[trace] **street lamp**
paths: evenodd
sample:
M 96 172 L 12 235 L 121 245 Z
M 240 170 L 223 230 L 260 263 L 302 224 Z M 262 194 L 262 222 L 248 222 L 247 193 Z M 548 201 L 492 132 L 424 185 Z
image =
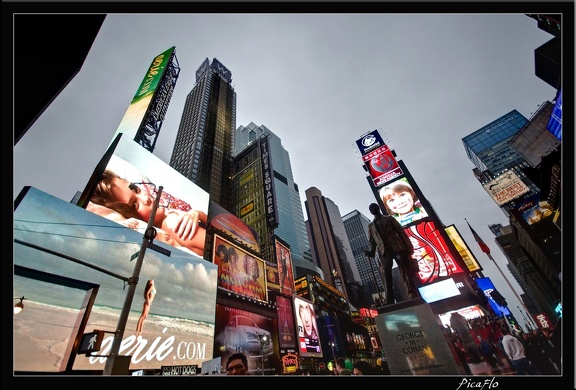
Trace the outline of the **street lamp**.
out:
M 268 341 L 268 336 L 265 334 L 259 334 L 258 336 L 260 344 L 261 360 L 261 365 L 262 375 L 264 375 L 264 347 L 265 345 Z
M 129 356 L 118 356 L 119 352 L 135 292 L 143 262 L 146 249 L 156 236 L 156 230 L 153 226 L 157 209 L 159 205 L 163 187 L 159 186 L 147 226 L 136 262 L 132 276 L 127 281 L 129 287 L 126 296 L 120 315 L 113 341 L 110 353 L 107 357 L 103 373 L 103 375 L 107 375 L 122 374 L 117 362 L 132 358 Z

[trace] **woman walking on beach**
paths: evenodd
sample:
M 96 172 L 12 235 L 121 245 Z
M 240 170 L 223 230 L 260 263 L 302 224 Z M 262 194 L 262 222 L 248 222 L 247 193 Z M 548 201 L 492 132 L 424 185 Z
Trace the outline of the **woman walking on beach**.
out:
M 144 301 L 141 315 L 139 319 L 137 324 L 136 335 L 140 335 L 142 331 L 144 322 L 147 317 L 150 310 L 151 305 L 154 299 L 156 292 L 154 281 L 153 279 L 147 281 L 146 287 L 144 291 Z

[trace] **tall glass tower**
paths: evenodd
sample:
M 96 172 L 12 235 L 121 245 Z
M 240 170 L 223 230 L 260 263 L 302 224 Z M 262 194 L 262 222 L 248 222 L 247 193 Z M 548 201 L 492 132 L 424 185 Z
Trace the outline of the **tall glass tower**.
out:
M 259 138 L 267 134 L 270 146 L 270 154 L 274 176 L 274 184 L 278 214 L 279 224 L 274 233 L 289 245 L 293 262 L 307 261 L 311 262 L 308 239 L 298 187 L 293 178 L 289 154 L 282 145 L 281 139 L 264 125 L 258 126 L 251 121 L 247 126 L 239 126 L 235 133 L 235 155 L 239 154 Z
M 487 181 L 493 179 L 507 170 L 511 170 L 529 187 L 530 191 L 524 198 L 538 193 L 539 189 L 526 175 L 522 169 L 530 166 L 522 155 L 510 146 L 510 140 L 525 126 L 528 121 L 525 117 L 516 110 L 512 111 L 497 119 L 487 125 L 464 137 L 462 140 L 466 154 L 471 161 L 481 173 L 480 178 Z
M 211 200 L 229 211 L 232 204 L 230 185 L 230 178 L 233 166 L 234 134 L 236 115 L 236 94 L 231 84 L 231 72 L 215 58 L 211 63 L 207 57 L 196 72 L 196 83 L 187 97 L 169 165 L 196 184 L 209 193 Z
M 371 260 L 365 255 L 365 251 L 369 248 L 368 227 L 370 220 L 364 215 L 357 210 L 353 211 L 343 216 L 342 219 L 352 252 L 359 274 L 361 284 L 366 287 L 367 298 L 377 306 L 381 306 L 383 298 L 382 292 L 385 291 L 384 286 L 378 268 L 378 264 L 376 260 Z

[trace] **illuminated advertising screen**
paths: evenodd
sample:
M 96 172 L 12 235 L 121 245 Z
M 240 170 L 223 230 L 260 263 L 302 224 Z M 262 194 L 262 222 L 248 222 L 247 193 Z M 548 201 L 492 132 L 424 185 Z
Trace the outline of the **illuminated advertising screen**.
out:
M 120 225 L 115 222 L 28 186 L 14 211 L 14 244 L 13 259 L 15 265 L 96 285 L 98 289 L 94 302 L 86 302 L 86 292 L 71 285 L 53 284 L 48 276 L 44 282 L 22 276 L 14 276 L 14 294 L 25 297 L 23 311 L 13 317 L 14 331 L 14 371 L 50 372 L 62 370 L 61 363 L 65 361 L 73 362 L 71 370 L 103 370 L 112 346 L 114 336 L 127 295 L 127 280 L 133 276 L 136 263 L 135 259 L 142 249 L 143 233 Z M 170 253 L 169 257 L 161 251 L 146 249 L 125 326 L 119 354 L 131 356 L 129 369 L 133 370 L 156 369 L 166 365 L 200 365 L 203 361 L 212 359 L 218 270 L 217 266 L 193 254 L 178 250 L 160 241 L 153 240 L 157 246 Z M 96 329 L 105 331 L 100 348 L 90 356 L 76 354 L 76 340 Z M 89 314 L 85 324 L 76 321 L 85 312 Z
M 445 230 L 448 236 L 454 245 L 464 263 L 467 267 L 468 271 L 472 272 L 477 271 L 482 269 L 480 265 L 466 244 L 463 239 L 454 225 L 451 225 L 447 227 L 446 226 Z
M 82 197 L 88 197 L 89 201 L 86 205 L 87 210 L 142 233 L 146 230 L 159 187 L 163 187 L 160 202 L 155 214 L 154 225 L 157 232 L 155 239 L 178 249 L 203 257 L 205 248 L 209 194 L 134 141 L 121 134 L 118 142 L 109 160 L 104 162 L 104 169 L 97 168 L 84 191 Z
M 368 153 L 362 157 L 364 164 L 372 179 L 375 187 L 378 187 L 387 182 L 403 174 L 403 173 L 391 151 L 388 146 L 384 145 Z
M 277 342 L 278 338 L 278 320 L 273 318 L 245 310 L 217 304 L 216 309 L 216 323 L 214 341 L 215 356 L 220 356 L 225 370 L 229 356 L 237 352 L 245 354 L 248 361 L 248 370 L 251 375 L 272 375 L 279 374 L 280 366 L 279 354 Z
M 265 266 L 264 261 L 250 254 L 237 246 L 217 235 L 214 235 L 212 255 L 213 253 L 213 263 L 218 266 L 218 286 L 224 289 L 246 297 L 254 298 L 263 301 L 267 301 L 267 296 L 265 270 Z
M 278 273 L 280 285 L 280 292 L 285 295 L 290 296 L 294 293 L 294 281 L 292 264 L 291 253 L 287 246 L 283 245 L 276 237 L 275 242 L 275 249 L 276 257 L 278 265 Z
M 298 352 L 301 357 L 323 357 L 322 352 L 319 335 L 315 311 L 312 302 L 304 299 L 298 296 L 294 296 L 294 306 L 298 335 Z
M 513 209 L 515 215 L 523 220 L 529 225 L 536 223 L 543 219 L 553 216 L 554 211 L 551 205 L 545 200 L 540 201 L 540 194 L 536 194 L 518 203 L 514 210 Z
M 413 245 L 414 249 L 412 257 L 418 264 L 418 276 L 422 284 L 426 285 L 441 277 L 451 276 L 455 274 L 464 272 L 452 255 L 446 242 L 440 231 L 436 227 L 434 221 L 425 221 L 409 227 L 403 228 Z
M 294 317 L 294 312 L 291 299 L 277 295 L 276 299 L 278 318 L 279 348 L 285 352 L 295 352 L 297 347 Z
M 476 278 L 475 280 L 480 289 L 482 290 L 487 298 L 490 305 L 494 311 L 496 315 L 500 316 L 501 315 L 505 315 L 507 316 L 511 314 L 507 307 L 501 306 L 493 299 L 491 295 L 492 291 L 497 290 L 488 276 L 483 278 Z
M 240 243 L 248 248 L 257 252 L 260 252 L 258 241 L 258 235 L 256 231 L 245 223 L 240 219 L 223 208 L 214 202 L 210 202 L 209 216 L 209 226 L 221 232 Z
M 556 98 L 556 102 L 553 108 L 550 118 L 546 127 L 553 135 L 561 141 L 562 139 L 562 90 L 560 89 L 558 93 Z
M 407 178 L 404 177 L 386 184 L 386 185 L 379 189 L 379 196 L 385 208 L 386 213 L 394 217 L 399 222 L 402 227 L 429 216 L 427 212 L 422 205 L 418 197 Z
M 512 171 L 508 171 L 485 184 L 484 183 L 483 187 L 496 203 L 499 206 L 503 205 L 513 200 L 530 191 L 528 186 Z
M 377 130 L 374 130 L 366 134 L 356 141 L 357 146 L 360 151 L 362 156 L 379 147 L 385 145 L 384 141 Z
M 428 303 L 434 302 L 451 297 L 461 295 L 453 279 L 447 279 L 433 283 L 432 283 L 422 287 L 419 287 L 419 291 L 422 298 Z

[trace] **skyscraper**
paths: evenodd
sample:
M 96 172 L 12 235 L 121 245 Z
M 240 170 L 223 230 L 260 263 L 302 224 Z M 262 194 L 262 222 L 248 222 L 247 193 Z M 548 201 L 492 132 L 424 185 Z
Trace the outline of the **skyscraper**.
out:
M 382 301 L 383 299 L 384 286 L 378 268 L 377 260 L 368 258 L 365 254 L 366 249 L 369 248 L 368 227 L 370 220 L 364 215 L 357 210 L 353 211 L 343 216 L 342 219 L 349 241 L 352 252 L 359 274 L 361 283 L 364 287 L 370 303 L 374 303 L 378 306 L 382 306 L 382 302 L 378 302 L 376 298 Z
M 343 293 L 352 306 L 362 307 L 365 303 L 359 289 L 360 276 L 354 258 L 338 206 L 328 198 L 323 196 L 321 191 L 314 186 L 305 191 L 306 199 L 305 204 L 308 217 L 307 226 L 312 255 L 314 262 L 321 267 L 327 282 Z
M 294 181 L 289 154 L 282 145 L 280 138 L 264 125 L 258 126 L 251 121 L 247 126 L 240 126 L 236 129 L 235 138 L 235 156 L 239 154 L 258 139 L 267 135 L 268 139 L 270 157 L 274 178 L 274 186 L 278 216 L 278 225 L 273 232 L 290 246 L 292 260 L 296 262 L 305 261 L 311 262 L 311 258 L 307 255 L 309 247 L 304 218 L 298 186 Z
M 169 165 L 188 178 L 210 194 L 211 200 L 229 211 L 232 204 L 230 186 L 230 179 L 233 167 L 234 135 L 236 116 L 236 94 L 231 84 L 232 79 L 230 71 L 215 58 L 211 63 L 207 57 L 196 72 L 196 83 L 187 97 Z
M 540 191 L 525 174 L 522 169 L 530 166 L 522 156 L 514 149 L 510 147 L 509 141 L 524 127 L 528 120 L 516 110 L 513 110 L 508 113 L 466 136 L 462 140 L 467 156 L 486 179 L 490 180 L 508 170 L 512 170 L 529 187 L 530 191 L 529 196 Z

